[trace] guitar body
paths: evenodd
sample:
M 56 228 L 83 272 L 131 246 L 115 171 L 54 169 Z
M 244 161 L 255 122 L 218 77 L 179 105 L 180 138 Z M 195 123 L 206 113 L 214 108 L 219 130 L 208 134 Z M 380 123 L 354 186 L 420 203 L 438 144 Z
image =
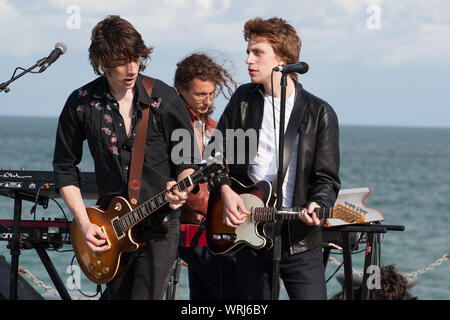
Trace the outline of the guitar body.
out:
M 212 252 L 218 254 L 227 254 L 235 252 L 242 248 L 245 244 L 257 249 L 265 248 L 270 240 L 260 234 L 264 234 L 264 222 L 255 222 L 249 218 L 242 224 L 235 228 L 226 225 L 223 221 L 223 211 L 224 205 L 220 194 L 212 194 L 208 206 L 208 214 L 206 232 L 207 245 Z M 265 207 L 269 204 L 272 188 L 270 182 L 264 180 L 252 185 L 248 186 L 243 185 L 235 179 L 231 178 L 232 182 L 231 189 L 241 196 L 247 210 L 250 212 L 252 208 L 261 207 Z
M 107 283 L 120 274 L 124 267 L 127 253 L 135 251 L 144 244 L 140 244 L 134 241 L 135 226 L 168 203 L 165 196 L 172 190 L 163 190 L 152 198 L 137 206 L 132 206 L 124 197 L 114 197 L 106 211 L 92 207 L 87 207 L 86 209 L 90 222 L 99 226 L 107 236 L 107 241 L 111 248 L 105 252 L 99 253 L 95 253 L 89 248 L 77 223 L 71 223 L 71 235 L 72 245 L 78 262 L 82 270 L 89 280 L 97 284 L 102 284 Z M 205 163 L 196 171 L 175 184 L 171 189 L 174 190 L 183 191 L 200 183 L 220 178 L 227 170 L 223 164 L 223 160 L 219 155 L 214 158 L 209 160 L 209 164 Z
M 132 234 L 133 228 L 118 236 L 113 226 L 113 221 L 132 211 L 132 207 L 124 197 L 115 197 L 106 211 L 93 207 L 87 207 L 86 211 L 91 222 L 101 227 L 106 234 L 111 248 L 105 252 L 99 253 L 95 253 L 89 248 L 77 223 L 71 223 L 71 236 L 73 248 L 79 264 L 88 279 L 97 284 L 103 284 L 112 280 L 121 270 L 123 257 L 123 253 L 137 250 L 140 245 L 133 240 Z

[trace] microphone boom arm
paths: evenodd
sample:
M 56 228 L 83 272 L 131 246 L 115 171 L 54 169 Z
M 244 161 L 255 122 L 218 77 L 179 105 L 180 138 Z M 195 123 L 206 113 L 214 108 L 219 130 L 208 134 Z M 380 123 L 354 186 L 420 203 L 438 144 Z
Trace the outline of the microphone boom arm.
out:
M 38 67 L 42 66 L 46 59 L 46 57 L 44 57 L 36 62 L 34 65 L 27 69 L 24 69 L 20 67 L 16 68 L 11 79 L 7 81 L 0 84 L 0 92 L 5 91 L 3 92 L 7 93 L 11 90 L 8 88 L 9 84 L 13 82 L 27 73 L 40 73 L 38 72 L 33 72 L 32 70 Z M 20 69 L 25 70 L 16 76 L 15 75 L 15 74 L 18 69 Z

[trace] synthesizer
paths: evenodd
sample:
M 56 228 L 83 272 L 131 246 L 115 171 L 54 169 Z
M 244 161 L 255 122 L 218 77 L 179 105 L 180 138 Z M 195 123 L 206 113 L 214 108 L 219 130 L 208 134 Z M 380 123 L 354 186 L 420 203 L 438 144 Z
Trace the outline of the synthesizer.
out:
M 33 200 L 37 196 L 47 198 L 60 198 L 60 195 L 54 190 L 54 175 L 52 171 L 41 171 L 19 170 L 5 170 L 3 168 L 0 172 L 0 195 L 13 198 L 18 194 L 27 200 Z M 95 173 L 91 172 L 80 172 L 80 188 L 84 199 L 97 199 L 97 191 Z
M 40 246 L 56 248 L 60 248 L 64 244 L 70 244 L 70 233 L 71 221 L 60 218 L 49 219 L 42 218 L 42 220 L 21 220 L 20 225 L 20 231 L 21 249 L 29 249 L 33 247 L 32 243 L 39 243 Z M 12 228 L 13 220 L 7 219 L 0 219 L 0 241 L 10 241 L 13 236 Z

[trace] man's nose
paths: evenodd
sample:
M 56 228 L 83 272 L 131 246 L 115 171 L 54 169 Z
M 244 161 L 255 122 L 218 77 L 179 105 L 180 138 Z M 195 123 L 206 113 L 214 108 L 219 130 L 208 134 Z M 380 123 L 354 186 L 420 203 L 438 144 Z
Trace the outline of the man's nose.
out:
M 204 99 L 204 103 L 208 104 L 206 105 L 211 105 L 213 100 L 213 99 L 210 95 L 206 95 L 206 98 Z
M 139 69 L 139 63 L 135 62 L 132 62 L 127 64 L 127 72 L 133 74 L 137 73 Z
M 249 53 L 246 60 L 246 64 L 250 65 L 250 64 L 254 62 L 254 57 L 252 53 Z

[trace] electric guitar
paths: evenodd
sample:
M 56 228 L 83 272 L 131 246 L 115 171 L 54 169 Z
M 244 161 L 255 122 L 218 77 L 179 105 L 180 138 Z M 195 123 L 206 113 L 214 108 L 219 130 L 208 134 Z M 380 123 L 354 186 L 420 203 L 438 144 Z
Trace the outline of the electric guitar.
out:
M 133 228 L 140 222 L 166 204 L 165 195 L 169 191 L 165 190 L 139 206 L 133 207 L 126 199 L 120 196 L 113 198 L 106 212 L 96 207 L 86 207 L 87 214 L 91 222 L 100 226 L 107 237 L 107 243 L 112 247 L 108 250 L 101 253 L 95 253 L 89 248 L 77 223 L 71 223 L 71 235 L 72 243 L 75 255 L 81 268 L 88 279 L 97 284 L 102 284 L 107 283 L 119 275 L 124 266 L 122 259 L 123 253 L 136 251 L 142 245 L 134 240 L 134 236 Z M 226 173 L 226 168 L 218 161 L 214 162 L 201 168 L 176 184 L 173 188 L 179 191 L 182 191 L 199 183 L 206 182 L 221 176 L 222 174 Z
M 216 254 L 227 254 L 235 252 L 242 248 L 243 246 L 248 245 L 256 249 L 269 248 L 272 246 L 271 234 L 273 230 L 273 221 L 278 220 L 300 220 L 298 212 L 304 208 L 284 208 L 280 213 L 274 208 L 267 206 L 274 201 L 271 199 L 272 189 L 271 183 L 265 180 L 260 181 L 252 185 L 248 186 L 241 184 L 238 180 L 231 178 L 232 182 L 231 187 L 242 199 L 245 207 L 250 214 L 244 223 L 235 228 L 226 225 L 223 221 L 223 212 L 224 204 L 219 194 L 211 194 L 209 201 L 206 230 L 206 238 L 209 249 Z M 327 208 L 317 208 L 314 210 L 319 219 L 340 219 L 349 223 L 362 223 L 365 219 L 364 215 L 342 204 L 338 204 L 333 207 Z

